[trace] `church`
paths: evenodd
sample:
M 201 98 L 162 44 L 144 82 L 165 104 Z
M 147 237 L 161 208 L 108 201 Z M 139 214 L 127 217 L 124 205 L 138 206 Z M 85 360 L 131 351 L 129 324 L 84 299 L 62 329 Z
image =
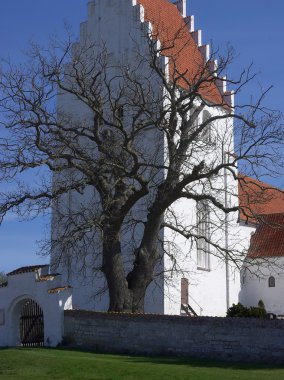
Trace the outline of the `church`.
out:
M 234 125 L 234 93 L 227 88 L 226 77 L 219 77 L 223 65 L 212 58 L 209 45 L 203 44 L 201 30 L 195 30 L 194 17 L 186 14 L 186 0 L 180 0 L 175 3 L 164 0 L 94 0 L 88 3 L 88 20 L 81 24 L 79 40 L 72 46 L 71 63 L 66 63 L 64 84 L 58 94 L 57 104 L 59 119 L 72 127 L 83 126 L 87 131 L 95 118 L 83 95 L 81 100 L 70 91 L 70 86 L 75 86 L 72 77 L 78 63 L 85 62 L 87 68 L 96 67 L 88 62 L 98 56 L 96 64 L 106 67 L 111 74 L 111 81 L 106 75 L 108 87 L 101 87 L 101 100 L 121 92 L 124 103 L 113 110 L 108 103 L 104 103 L 102 121 L 105 129 L 103 137 L 112 150 L 118 135 L 112 135 L 110 119 L 114 117 L 118 131 L 120 123 L 127 125 L 121 133 L 130 136 L 133 131 L 145 130 L 136 144 L 137 149 L 142 149 L 146 168 L 142 175 L 148 180 L 150 191 L 127 213 L 121 235 L 121 247 L 124 267 L 131 272 L 133 257 L 143 239 L 145 221 L 158 188 L 169 174 L 171 155 L 165 123 L 176 126 L 172 141 L 179 150 L 184 143 L 183 131 L 191 124 L 191 150 L 186 149 L 186 159 L 181 163 L 182 170 L 177 180 L 181 182 L 188 174 L 200 169 L 198 180 L 188 183 L 184 194 L 171 203 L 164 215 L 158 243 L 159 256 L 156 261 L 153 279 L 147 287 L 144 303 L 146 313 L 192 316 L 225 316 L 228 308 L 239 301 L 248 306 L 256 306 L 261 298 L 268 311 L 279 315 L 284 314 L 284 303 L 278 301 L 284 285 L 281 274 L 284 252 L 283 226 L 284 196 L 281 191 L 246 175 L 239 174 Z M 35 309 L 45 321 L 44 341 L 53 346 L 60 342 L 63 327 L 62 313 L 68 309 L 107 311 L 110 303 L 107 282 L 102 267 L 103 233 L 98 228 L 92 233 L 90 220 L 99 226 L 101 205 L 98 190 L 88 185 L 81 189 L 71 189 L 61 195 L 53 205 L 51 235 L 51 256 L 49 265 L 20 268 L 8 274 L 8 282 L 0 286 L 0 345 L 13 345 L 22 341 L 17 328 L 19 316 Z M 81 174 L 73 168 L 53 174 L 53 189 L 82 179 Z M 130 105 L 134 110 L 135 98 L 141 87 L 146 98 L 143 118 L 131 118 Z M 97 160 L 98 151 L 88 141 L 89 135 L 81 134 L 77 147 L 83 148 Z M 180 99 L 181 110 L 171 122 L 172 103 L 169 94 L 171 90 L 169 83 L 174 83 L 174 96 Z M 65 226 L 78 223 L 85 226 L 84 239 L 75 238 L 76 233 Z M 127 93 L 119 78 L 123 67 L 128 82 Z M 163 114 L 163 122 L 155 129 L 158 113 Z M 188 97 L 189 87 L 193 97 Z M 155 118 L 156 122 L 148 123 Z
M 246 235 L 250 233 L 250 229 L 245 227 L 239 228 L 237 212 L 232 213 L 225 219 L 223 213 L 216 209 L 209 210 L 210 204 L 206 199 L 199 203 L 192 199 L 179 199 L 173 205 L 173 213 L 179 216 L 185 229 L 198 228 L 205 236 L 204 240 L 197 243 L 191 239 L 186 239 L 173 230 L 164 228 L 161 235 L 166 253 L 162 255 L 157 272 L 162 273 L 156 276 L 147 289 L 145 304 L 145 311 L 149 313 L 181 314 L 181 305 L 189 305 L 197 315 L 224 315 L 229 305 L 238 300 L 239 284 L 239 275 L 236 265 L 225 258 L 221 247 L 225 244 L 233 246 L 238 256 L 243 249 L 243 241 L 247 241 Z M 148 61 L 140 58 L 149 55 L 148 38 L 145 39 L 145 32 L 152 38 L 157 39 L 156 45 L 161 49 L 171 41 L 173 46 L 166 49 L 165 54 L 170 54 L 174 59 L 177 67 L 174 75 L 169 58 L 161 54 L 160 60 L 168 77 L 186 72 L 185 79 L 189 81 L 210 58 L 209 46 L 202 44 L 201 31 L 194 30 L 194 18 L 185 16 L 186 2 L 182 1 L 175 5 L 163 0 L 157 1 L 89 2 L 88 21 L 82 24 L 80 38 L 73 51 L 81 51 L 82 47 L 90 45 L 97 47 L 103 45 L 109 57 L 114 60 L 117 66 L 128 66 L 130 72 L 136 70 L 135 66 L 139 61 L 139 73 L 142 77 L 141 82 L 147 82 L 147 76 L 151 77 L 151 87 L 147 92 L 160 91 L 159 78 L 155 79 L 153 72 L 148 67 Z M 90 242 L 89 251 L 83 253 L 79 242 L 78 254 L 74 254 L 74 246 L 64 256 L 61 244 L 51 252 L 51 266 L 62 275 L 66 283 L 71 284 L 73 291 L 73 307 L 83 309 L 107 310 L 109 305 L 106 280 L 98 270 L 94 278 L 93 268 L 100 266 L 101 249 L 100 236 L 95 236 L 95 245 Z M 232 119 L 223 118 L 227 111 L 226 107 L 233 107 L 233 94 L 226 89 L 226 82 L 221 81 L 201 87 L 205 103 L 198 115 L 197 126 L 214 115 L 217 121 L 211 126 L 205 141 L 195 144 L 194 162 L 204 156 L 204 152 L 215 161 L 215 153 L 218 149 L 218 159 L 223 160 L 224 152 L 233 152 L 233 126 Z M 91 207 L 94 197 L 92 189 L 86 189 L 84 193 L 71 192 L 62 197 L 59 205 L 54 209 L 52 241 L 62 241 L 62 233 L 60 225 L 68 210 L 75 214 Z M 225 203 L 225 186 L 232 199 L 227 198 L 227 204 L 236 202 L 237 184 L 229 171 L 224 172 L 220 171 L 220 177 L 207 181 L 200 181 L 192 187 L 192 193 L 202 193 L 201 188 L 215 188 L 214 196 Z M 58 108 L 63 115 L 68 114 L 74 120 L 83 114 L 85 119 L 92 116 L 86 106 L 68 94 L 64 93 L 58 98 Z M 167 149 L 160 131 L 152 128 L 142 137 L 147 143 L 145 149 L 149 157 L 156 153 L 156 146 L 163 150 Z M 123 234 L 122 239 L 123 254 L 126 262 L 130 243 L 138 244 L 144 231 L 140 223 L 132 232 Z M 147 211 L 145 204 L 133 210 L 133 218 L 143 220 Z M 162 151 L 156 154 L 161 155 L 160 167 L 167 159 L 167 153 Z M 211 252 L 207 240 L 214 240 L 216 252 Z M 166 176 L 161 168 L 154 179 L 159 184 L 158 176 Z M 55 184 L 62 182 L 61 173 L 53 179 Z M 215 70 L 216 61 L 207 65 Z M 194 107 L 198 108 L 198 100 L 194 100 Z M 237 242 L 235 238 L 236 233 L 241 234 Z M 95 262 L 93 251 L 97 253 Z M 191 170 L 189 159 L 187 164 Z M 226 159 L 233 159 L 232 155 Z

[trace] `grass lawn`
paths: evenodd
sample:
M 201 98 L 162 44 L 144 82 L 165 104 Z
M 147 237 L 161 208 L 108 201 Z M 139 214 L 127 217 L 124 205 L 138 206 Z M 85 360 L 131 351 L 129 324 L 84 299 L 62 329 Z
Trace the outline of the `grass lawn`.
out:
M 154 380 L 229 380 L 233 379 L 250 380 L 284 380 L 284 368 L 270 366 L 250 364 L 234 364 L 220 362 L 191 359 L 186 360 L 180 359 L 154 358 L 121 356 L 115 355 L 107 355 L 76 351 L 49 349 L 0 349 L 0 380 L 31 380 L 35 379 L 46 380 L 66 379 L 67 380 L 132 380 L 137 379 Z

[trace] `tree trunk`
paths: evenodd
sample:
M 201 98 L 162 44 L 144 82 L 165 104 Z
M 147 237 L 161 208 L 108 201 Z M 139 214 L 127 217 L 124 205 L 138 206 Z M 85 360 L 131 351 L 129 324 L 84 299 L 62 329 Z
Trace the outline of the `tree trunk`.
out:
M 149 214 L 148 221 L 146 225 L 140 247 L 135 254 L 136 258 L 134 264 L 133 270 L 128 274 L 127 278 L 129 287 L 132 291 L 132 312 L 144 312 L 144 304 L 146 291 L 149 285 L 153 280 L 155 269 L 159 255 L 159 253 L 157 245 L 160 228 L 163 218 L 163 214 L 151 210 Z
M 120 233 L 120 227 L 111 225 L 104 229 L 103 246 L 103 271 L 106 277 L 108 286 L 110 303 L 109 304 L 109 311 L 143 313 L 144 309 L 145 294 L 148 286 L 152 282 L 157 261 L 159 254 L 157 247 L 157 243 L 163 216 L 159 202 L 151 209 L 148 215 L 148 219 L 140 246 L 135 253 L 135 259 L 132 271 L 126 277 L 123 262 L 123 258 L 121 250 Z
M 121 249 L 120 236 L 119 231 L 115 231 L 109 228 L 104 230 L 103 247 L 103 271 L 105 275 L 107 281 L 109 293 L 109 311 L 115 311 L 119 312 L 126 311 L 132 311 L 132 299 L 131 292 L 128 288 L 128 284 L 126 279 L 125 274 Z
M 120 235 L 118 231 L 114 232 L 113 230 L 107 229 L 104 231 L 103 248 L 103 269 L 107 282 L 109 294 L 109 311 L 123 312 L 142 313 L 144 312 L 144 303 L 146 290 L 153 278 L 153 274 L 156 262 L 156 243 L 151 248 L 151 254 L 145 247 L 137 250 L 136 257 L 133 269 L 126 278 L 125 273 L 122 254 L 121 250 Z

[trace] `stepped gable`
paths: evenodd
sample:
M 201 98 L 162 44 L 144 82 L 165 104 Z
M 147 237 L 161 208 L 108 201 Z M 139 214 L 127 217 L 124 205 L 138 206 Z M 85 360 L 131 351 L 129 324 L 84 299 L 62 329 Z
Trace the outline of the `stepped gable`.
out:
M 260 223 L 251 238 L 250 247 L 247 256 L 251 258 L 266 257 L 279 257 L 284 256 L 284 213 L 274 214 L 264 215 L 260 216 Z
M 50 265 L 38 265 L 34 266 L 29 266 L 21 267 L 7 274 L 7 276 L 11 276 L 20 274 L 34 272 L 38 270 L 39 269 L 48 267 Z
M 184 74 L 186 80 L 179 80 L 179 85 L 184 88 L 188 88 L 188 83 L 194 83 L 204 68 L 205 64 L 205 60 L 191 33 L 189 26 L 187 23 L 187 18 L 183 18 L 176 5 L 165 0 L 138 0 L 138 3 L 144 7 L 145 13 L 145 19 L 153 25 L 153 33 L 159 40 L 163 48 L 166 49 L 162 54 L 170 58 L 170 77 L 176 79 L 180 74 Z M 209 102 L 215 104 L 224 104 L 224 100 L 217 85 L 211 82 L 205 82 L 199 89 L 199 93 Z
M 256 223 L 259 215 L 266 215 L 280 213 L 284 213 L 284 191 L 276 188 L 268 184 L 247 176 L 241 175 L 239 178 L 239 184 L 238 182 L 239 192 L 240 220 L 247 222 Z

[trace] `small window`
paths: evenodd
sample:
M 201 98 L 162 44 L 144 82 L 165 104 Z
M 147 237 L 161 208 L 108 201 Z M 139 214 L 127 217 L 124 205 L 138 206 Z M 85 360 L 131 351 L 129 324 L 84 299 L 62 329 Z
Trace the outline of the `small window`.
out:
M 268 280 L 268 286 L 271 287 L 275 287 L 275 278 L 272 276 L 270 276 Z
M 197 203 L 197 232 L 198 236 L 197 245 L 197 265 L 199 269 L 210 270 L 210 242 L 209 244 L 210 238 L 210 213 L 208 201 L 201 201 Z
M 210 123 L 202 130 L 201 138 L 204 142 L 208 143 L 212 143 L 212 127 Z M 203 112 L 202 123 L 204 123 L 212 117 L 208 111 L 205 111 Z

